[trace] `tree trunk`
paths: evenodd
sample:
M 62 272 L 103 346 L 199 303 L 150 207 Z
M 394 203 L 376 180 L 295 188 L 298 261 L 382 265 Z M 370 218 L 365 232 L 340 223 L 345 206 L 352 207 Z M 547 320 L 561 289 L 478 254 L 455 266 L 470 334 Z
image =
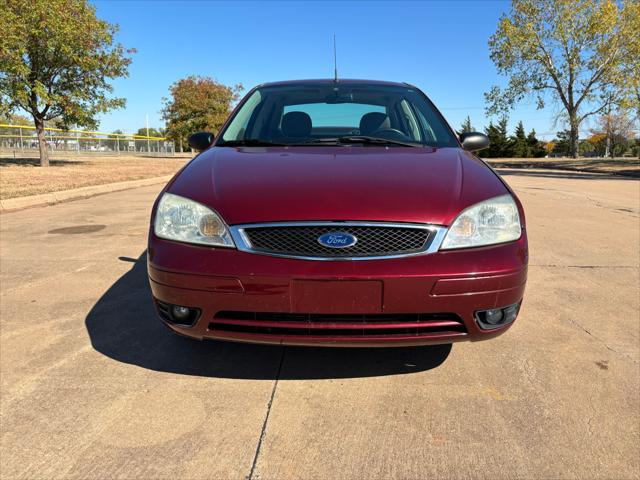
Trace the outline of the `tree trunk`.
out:
M 35 119 L 35 124 L 39 147 L 40 161 L 40 167 L 49 167 L 49 157 L 46 140 L 44 121 L 40 119 Z
M 578 141 L 579 131 L 578 127 L 579 127 L 577 119 L 577 113 L 570 113 L 570 153 L 572 158 L 578 158 Z

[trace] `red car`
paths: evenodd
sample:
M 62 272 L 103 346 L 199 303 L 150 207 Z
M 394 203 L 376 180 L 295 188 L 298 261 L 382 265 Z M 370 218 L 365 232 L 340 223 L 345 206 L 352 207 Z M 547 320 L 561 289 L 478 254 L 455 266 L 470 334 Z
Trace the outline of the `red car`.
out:
M 251 90 L 234 111 L 216 138 L 203 132 L 191 135 L 190 146 L 203 152 L 187 164 L 164 189 L 153 206 L 148 251 L 148 274 L 157 311 L 164 323 L 177 333 L 191 337 L 262 343 L 337 346 L 403 346 L 490 339 L 506 331 L 515 321 L 522 301 L 527 273 L 528 252 L 523 208 L 513 191 L 490 167 L 472 153 L 488 146 L 488 138 L 481 133 L 455 133 L 422 91 L 409 84 L 354 80 L 310 80 L 263 84 Z

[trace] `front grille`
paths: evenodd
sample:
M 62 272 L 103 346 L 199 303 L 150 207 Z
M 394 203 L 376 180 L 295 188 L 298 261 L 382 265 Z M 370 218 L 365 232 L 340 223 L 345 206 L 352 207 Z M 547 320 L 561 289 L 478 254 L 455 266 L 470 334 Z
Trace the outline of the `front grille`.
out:
M 435 235 L 435 230 L 427 227 L 422 227 L 395 225 L 359 225 L 335 223 L 336 224 L 296 226 L 298 225 L 244 227 L 243 231 L 250 244 L 249 249 L 255 252 L 298 257 L 339 258 L 378 257 L 410 255 L 426 251 Z M 337 249 L 327 247 L 319 243 L 318 239 L 323 235 L 331 232 L 342 232 L 350 234 L 357 238 L 357 242 L 353 246 Z
M 404 336 L 448 336 L 453 337 L 466 335 L 467 331 L 463 321 L 455 314 L 422 313 L 408 314 L 315 314 L 264 312 L 222 311 L 217 313 L 208 328 L 214 332 L 276 336 L 357 337 Z

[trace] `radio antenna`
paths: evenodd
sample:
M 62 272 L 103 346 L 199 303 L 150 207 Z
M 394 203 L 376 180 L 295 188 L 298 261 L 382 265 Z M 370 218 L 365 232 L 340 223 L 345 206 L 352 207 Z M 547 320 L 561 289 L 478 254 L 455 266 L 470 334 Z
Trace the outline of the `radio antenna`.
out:
M 336 41 L 336 37 L 335 33 L 333 37 L 334 57 L 334 82 L 336 83 L 338 82 L 337 63 L 337 58 Z

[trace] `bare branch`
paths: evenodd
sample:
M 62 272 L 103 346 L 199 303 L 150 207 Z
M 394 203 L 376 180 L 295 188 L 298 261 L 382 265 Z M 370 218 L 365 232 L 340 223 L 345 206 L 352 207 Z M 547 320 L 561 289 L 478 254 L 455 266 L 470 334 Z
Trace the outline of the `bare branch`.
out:
M 544 56 L 543 63 L 555 84 L 555 89 L 559 93 L 561 100 L 567 109 L 569 109 L 569 103 L 561 84 L 555 65 L 551 56 L 547 51 L 543 44 L 542 40 L 537 32 L 535 32 L 535 36 L 537 41 L 537 44 Z

